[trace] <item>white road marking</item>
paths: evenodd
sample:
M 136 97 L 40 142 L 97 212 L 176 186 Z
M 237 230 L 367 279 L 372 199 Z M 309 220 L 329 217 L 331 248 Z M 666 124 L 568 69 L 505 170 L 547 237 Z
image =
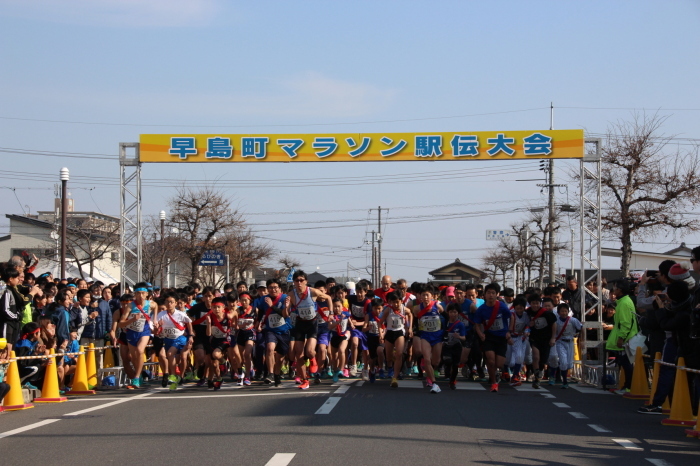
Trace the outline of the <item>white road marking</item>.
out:
M 265 466 L 285 466 L 289 464 L 295 456 L 295 453 L 276 453 L 266 464 Z
M 598 432 L 604 433 L 608 433 L 611 432 L 610 430 L 600 425 L 590 424 L 587 425 Z
M 424 386 L 423 382 L 422 381 L 414 380 L 400 380 L 399 382 L 398 380 L 399 388 L 423 388 Z
M 154 400 L 190 399 L 206 399 L 224 397 L 243 397 L 266 396 L 296 395 L 306 395 L 329 394 L 329 391 L 313 391 L 315 392 L 298 390 L 296 391 L 283 392 L 279 391 L 271 393 L 253 393 L 231 394 L 202 395 L 164 396 L 160 396 L 149 398 L 149 401 Z
M 326 401 L 315 413 L 316 414 L 329 414 L 332 410 L 338 403 L 341 399 L 340 397 L 329 397 Z
M 349 390 L 350 386 L 351 385 L 344 385 L 340 387 L 333 393 L 338 394 L 343 394 L 347 392 Z
M 625 439 L 611 439 L 615 442 L 626 449 L 639 450 L 643 450 L 643 448 L 637 446 L 636 444 L 629 440 Z
M 109 401 L 120 400 L 128 397 L 106 397 L 104 398 L 77 398 L 68 400 L 68 402 L 94 402 Z
M 669 462 L 662 459 L 656 459 L 646 458 L 647 461 L 657 466 L 673 466 L 672 463 Z
M 364 381 L 362 380 L 360 381 L 359 381 L 354 385 L 357 387 L 359 387 L 363 385 L 364 383 Z
M 457 390 L 487 390 L 485 389 L 487 388 L 480 384 L 472 384 L 467 383 L 463 384 L 460 384 L 456 386 Z
M 64 416 L 75 416 L 98 410 L 109 407 L 126 402 L 143 398 L 148 396 L 154 393 L 153 391 L 147 391 L 147 392 L 131 397 L 124 398 L 101 405 L 89 408 L 71 413 L 64 414 Z
M 579 386 L 580 385 L 570 385 L 570 387 L 577 391 L 581 393 L 590 394 L 608 395 L 612 395 L 613 393 L 611 392 L 596 388 Z
M 522 386 L 513 387 L 515 390 L 523 392 L 540 392 L 547 391 L 543 388 L 538 389 L 530 387 L 532 386 L 526 385 L 520 385 Z
M 6 432 L 0 433 L 0 439 L 24 432 L 30 430 L 46 425 L 59 421 L 61 419 L 47 419 L 42 421 L 22 427 L 12 430 Z
M 587 419 L 589 418 L 585 415 L 579 412 L 569 412 L 569 414 L 578 419 Z
M 561 408 L 569 408 L 571 407 L 567 404 L 565 403 L 555 402 L 553 403 L 556 407 Z
M 542 396 L 546 398 L 556 398 L 555 396 L 549 393 L 541 393 Z

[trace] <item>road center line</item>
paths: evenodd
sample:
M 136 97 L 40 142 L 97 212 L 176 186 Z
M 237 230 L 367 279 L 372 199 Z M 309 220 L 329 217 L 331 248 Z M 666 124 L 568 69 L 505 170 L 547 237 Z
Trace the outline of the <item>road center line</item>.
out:
M 296 390 L 298 391 L 263 393 L 251 393 L 229 394 L 218 394 L 188 395 L 156 396 L 148 399 L 148 401 L 161 400 L 184 399 L 205 399 L 225 397 L 244 397 L 269 396 L 300 395 L 298 396 L 309 395 L 329 394 L 331 392 L 325 391 L 313 391 L 315 392 Z
M 326 401 L 315 413 L 316 414 L 329 414 L 332 410 L 338 403 L 341 399 L 340 397 L 329 397 Z
M 47 419 L 42 421 L 22 427 L 12 430 L 6 432 L 0 433 L 0 439 L 24 432 L 30 430 L 46 425 L 59 421 L 61 419 Z
M 115 401 L 101 405 L 70 413 L 65 414 L 62 416 L 75 416 L 98 410 L 109 407 L 126 402 L 146 397 L 156 392 L 152 391 L 147 391 L 147 392 L 131 397 L 126 398 Z
M 333 393 L 336 394 L 343 394 L 347 392 L 349 390 L 350 386 L 351 385 L 344 385 L 340 387 Z
M 569 412 L 569 414 L 578 419 L 588 419 L 588 417 L 582 413 L 578 412 Z
M 602 426 L 593 424 L 589 424 L 587 425 L 598 432 L 604 433 L 611 432 L 610 430 Z
M 553 403 L 556 407 L 561 408 L 570 408 L 570 406 L 568 404 L 559 402 L 555 402 Z
M 295 456 L 295 453 L 276 453 L 266 464 L 265 466 L 285 466 L 289 464 Z
M 611 439 L 615 442 L 622 446 L 626 449 L 639 450 L 644 450 L 631 441 L 627 439 Z

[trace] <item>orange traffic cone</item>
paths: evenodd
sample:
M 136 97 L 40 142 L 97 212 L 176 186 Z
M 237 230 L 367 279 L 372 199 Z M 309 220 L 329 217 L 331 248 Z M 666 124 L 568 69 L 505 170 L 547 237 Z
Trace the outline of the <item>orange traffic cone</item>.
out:
M 638 346 L 635 357 L 634 367 L 630 392 L 622 396 L 631 399 L 646 399 L 650 397 L 650 392 L 646 370 L 644 363 L 642 348 Z
M 48 358 L 44 379 L 44 383 L 42 389 L 42 397 L 34 399 L 34 402 L 66 402 L 68 398 L 60 396 L 58 381 L 56 358 Z M 53 348 L 49 351 L 51 355 L 55 355 L 55 351 Z
M 5 411 L 10 411 L 27 409 L 35 407 L 31 403 L 25 404 L 17 365 L 15 352 L 11 350 L 11 361 L 7 370 L 5 380 L 10 386 L 10 390 L 4 399 L 3 407 Z
M 625 373 L 621 366 L 618 369 L 618 381 L 617 388 L 620 389 L 625 386 Z
M 75 373 L 73 379 L 72 389 L 65 394 L 70 395 L 94 395 L 96 391 L 89 389 L 86 362 L 86 358 L 84 352 L 84 347 L 80 345 L 79 350 L 80 354 L 77 361 Z
M 688 429 L 685 431 L 687 436 L 689 437 L 693 437 L 700 438 L 700 416 L 699 414 L 697 422 L 694 428 L 695 429 Z
M 94 344 L 90 342 L 87 352 L 86 366 L 87 370 L 87 375 L 88 385 L 89 389 L 94 389 L 97 384 L 97 373 L 95 353 Z
M 662 413 L 665 414 L 670 414 L 671 408 L 670 400 L 667 396 L 662 406 Z
M 105 350 L 103 360 L 103 367 L 106 368 L 110 368 L 115 367 L 113 352 L 113 348 L 107 347 L 109 348 L 105 348 Z
M 660 365 L 658 361 L 661 359 L 661 355 L 660 351 L 655 353 L 654 361 L 652 377 L 652 384 L 648 401 L 646 405 L 651 405 L 658 385 L 658 378 L 660 370 Z
M 662 425 L 689 426 L 694 425 L 695 421 L 692 412 L 689 389 L 686 372 L 682 369 L 685 365 L 684 357 L 679 357 L 677 363 L 677 368 L 675 380 L 670 414 L 669 418 L 661 421 Z

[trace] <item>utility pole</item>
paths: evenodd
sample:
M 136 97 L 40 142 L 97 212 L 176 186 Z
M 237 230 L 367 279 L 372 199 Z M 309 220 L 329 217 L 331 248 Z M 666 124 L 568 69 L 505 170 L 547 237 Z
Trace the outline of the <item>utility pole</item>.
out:
M 376 257 L 377 249 L 375 245 L 376 238 L 376 231 L 372 230 L 372 257 L 371 274 L 371 278 L 373 286 L 377 285 L 376 284 L 376 268 L 377 270 L 376 263 Z
M 66 275 L 66 258 L 67 246 L 66 242 L 67 238 L 67 211 L 68 207 L 67 190 L 67 183 L 69 180 L 69 169 L 65 167 L 60 169 L 61 190 L 61 233 L 60 238 L 61 252 L 60 277 L 62 280 L 67 278 Z
M 549 277 L 550 283 L 554 281 L 555 269 L 555 248 L 554 250 L 555 233 L 554 222 L 555 218 L 554 179 L 554 159 L 549 159 L 549 178 L 548 182 L 549 186 L 549 220 L 548 224 L 549 228 Z M 550 104 L 550 130 L 553 130 L 554 112 L 553 101 Z
M 382 210 L 389 212 L 389 209 L 384 209 L 380 206 L 375 210 L 378 210 L 378 229 L 376 238 L 377 244 L 376 266 L 377 274 L 377 278 L 380 279 L 382 275 L 382 255 L 381 250 L 383 238 L 382 235 L 382 220 L 381 222 Z M 374 209 L 370 209 L 370 213 Z M 385 273 L 386 271 L 386 265 L 385 267 Z

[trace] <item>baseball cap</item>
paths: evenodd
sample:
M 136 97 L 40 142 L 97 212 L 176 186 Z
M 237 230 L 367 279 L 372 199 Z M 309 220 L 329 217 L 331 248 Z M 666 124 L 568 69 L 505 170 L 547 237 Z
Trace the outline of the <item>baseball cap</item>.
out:
M 446 296 L 455 296 L 455 287 L 453 286 L 449 286 L 446 291 Z
M 260 280 L 256 282 L 255 287 L 258 288 L 266 288 L 267 286 L 265 281 L 261 280 Z

